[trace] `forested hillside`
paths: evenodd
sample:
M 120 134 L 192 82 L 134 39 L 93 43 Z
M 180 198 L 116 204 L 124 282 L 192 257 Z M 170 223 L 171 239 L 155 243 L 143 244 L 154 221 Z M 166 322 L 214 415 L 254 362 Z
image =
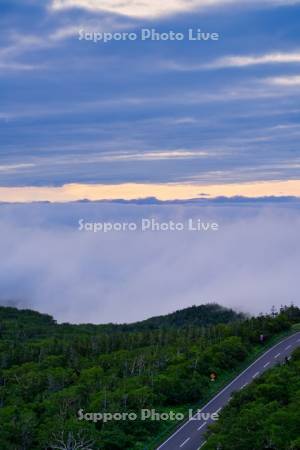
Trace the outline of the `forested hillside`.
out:
M 291 360 L 283 366 L 279 366 L 269 371 L 263 376 L 259 378 L 248 387 L 236 394 L 230 404 L 224 409 L 219 420 L 213 428 L 213 433 L 202 450 L 260 450 L 264 449 L 275 450 L 300 450 L 300 348 L 294 352 Z
M 190 308 L 170 315 L 130 325 L 80 325 L 58 324 L 49 316 L 26 310 L 22 311 L 12 308 L 0 307 L 0 449 L 11 450 L 91 449 L 95 450 L 144 449 L 146 444 L 163 429 L 165 423 L 139 420 L 133 421 L 94 422 L 78 420 L 78 411 L 122 413 L 138 412 L 143 408 L 155 408 L 159 411 L 174 410 L 180 407 L 198 404 L 207 394 L 210 383 L 210 372 L 215 371 L 222 376 L 240 365 L 260 345 L 260 335 L 264 334 L 266 341 L 278 334 L 289 329 L 292 323 L 300 319 L 300 311 L 293 307 L 285 308 L 277 315 L 248 318 L 214 305 Z
M 22 330 L 26 337 L 35 337 L 50 333 L 58 335 L 65 335 L 71 333 L 83 332 L 89 334 L 127 332 L 129 331 L 134 332 L 152 330 L 176 328 L 196 326 L 207 326 L 215 324 L 232 322 L 245 318 L 243 314 L 235 312 L 232 309 L 224 308 L 217 304 L 208 304 L 206 305 L 194 306 L 163 316 L 154 317 L 143 321 L 130 324 L 116 324 L 94 325 L 90 324 L 80 325 L 63 324 L 57 325 L 55 320 L 51 316 L 30 310 L 19 310 L 15 308 L 7 307 L 0 307 L 0 321 L 1 327 L 0 332 L 6 332 L 7 336 L 14 335 L 18 330 Z

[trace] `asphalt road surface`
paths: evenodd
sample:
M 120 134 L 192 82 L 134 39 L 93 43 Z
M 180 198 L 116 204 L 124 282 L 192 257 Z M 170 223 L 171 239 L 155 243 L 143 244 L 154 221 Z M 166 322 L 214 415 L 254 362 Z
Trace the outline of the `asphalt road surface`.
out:
M 219 413 L 222 409 L 229 401 L 234 392 L 241 390 L 267 370 L 273 366 L 284 361 L 286 357 L 290 356 L 295 349 L 300 346 L 300 331 L 283 340 L 267 351 L 239 375 L 201 409 L 201 417 L 194 416 L 186 422 L 171 436 L 161 445 L 156 450 L 198 450 L 205 445 L 205 433 L 209 424 L 213 423 L 213 419 L 209 416 L 214 413 Z

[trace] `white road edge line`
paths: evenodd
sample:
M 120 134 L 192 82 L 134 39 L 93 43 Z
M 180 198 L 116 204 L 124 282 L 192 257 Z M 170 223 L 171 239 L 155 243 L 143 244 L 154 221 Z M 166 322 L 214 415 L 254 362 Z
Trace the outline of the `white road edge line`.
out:
M 249 366 L 227 385 L 214 397 L 203 407 L 201 408 L 201 412 L 202 411 L 214 401 L 225 391 L 233 384 L 252 367 L 259 361 L 281 344 L 289 340 L 299 333 L 299 332 L 296 333 L 279 342 L 272 347 L 264 353 Z M 198 411 L 196 414 L 187 421 L 177 430 L 163 443 L 155 450 L 159 450 L 177 434 L 185 427 L 189 424 L 192 419 L 198 415 Z M 300 343 L 300 338 L 296 341 Z
M 278 353 L 275 357 L 276 360 L 281 354 L 282 353 Z
M 264 366 L 265 369 L 270 363 L 271 362 L 267 362 Z
M 252 378 L 254 379 L 255 378 L 261 373 L 259 372 L 258 372 L 254 374 Z
M 214 413 L 217 414 L 222 410 L 222 407 L 221 407 Z
M 186 439 L 180 446 L 181 449 L 191 438 L 192 437 L 190 437 Z
M 204 423 L 197 428 L 198 432 L 199 431 L 205 426 L 207 422 Z
M 200 446 L 198 450 L 199 450 L 205 445 L 207 441 L 204 441 L 201 446 Z
M 244 389 L 248 384 L 249 383 L 245 383 L 242 387 L 241 389 Z

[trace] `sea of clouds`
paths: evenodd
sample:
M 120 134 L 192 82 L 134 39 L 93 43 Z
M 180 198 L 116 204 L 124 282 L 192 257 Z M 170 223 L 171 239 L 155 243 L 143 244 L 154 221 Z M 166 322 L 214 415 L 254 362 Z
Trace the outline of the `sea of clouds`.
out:
M 237 202 L 214 204 L 140 204 L 100 203 L 0 205 L 0 304 L 34 309 L 54 315 L 58 321 L 103 323 L 112 322 L 131 322 L 166 313 L 195 304 L 215 302 L 251 313 L 268 312 L 272 306 L 293 302 L 299 305 L 300 229 L 300 207 L 296 204 L 283 203 L 243 204 Z M 80 232 L 78 228 L 79 219 L 83 219 L 87 222 L 140 222 L 142 218 L 154 218 L 159 221 L 184 221 L 191 219 L 219 223 L 218 232 L 193 232 L 186 230 L 179 232 L 117 232 L 104 233 Z

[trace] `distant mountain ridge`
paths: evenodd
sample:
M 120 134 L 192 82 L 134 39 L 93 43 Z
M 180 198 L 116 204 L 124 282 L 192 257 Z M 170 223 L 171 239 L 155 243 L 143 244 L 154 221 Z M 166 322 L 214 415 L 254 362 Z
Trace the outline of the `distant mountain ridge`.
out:
M 231 309 L 223 307 L 215 302 L 210 304 L 205 304 L 197 306 L 196 305 L 165 315 L 157 316 L 138 322 L 132 324 L 118 325 L 127 329 L 131 328 L 135 329 L 139 328 L 144 330 L 148 329 L 151 330 L 163 328 L 181 328 L 191 326 L 203 326 L 214 325 L 218 323 L 228 323 L 237 320 L 241 320 L 245 318 L 244 314 L 238 313 Z
M 20 325 L 22 329 L 30 327 L 34 324 L 39 327 L 50 327 L 61 328 L 59 327 L 81 328 L 93 330 L 108 332 L 118 331 L 131 332 L 163 329 L 170 328 L 185 328 L 193 326 L 205 326 L 214 325 L 220 323 L 227 323 L 245 319 L 245 315 L 228 308 L 223 307 L 216 303 L 196 305 L 164 315 L 152 317 L 143 321 L 127 324 L 116 324 L 112 323 L 106 324 L 67 324 L 69 323 L 57 324 L 52 316 L 28 309 L 19 309 L 14 307 L 4 306 L 0 306 L 0 322 L 14 322 Z

